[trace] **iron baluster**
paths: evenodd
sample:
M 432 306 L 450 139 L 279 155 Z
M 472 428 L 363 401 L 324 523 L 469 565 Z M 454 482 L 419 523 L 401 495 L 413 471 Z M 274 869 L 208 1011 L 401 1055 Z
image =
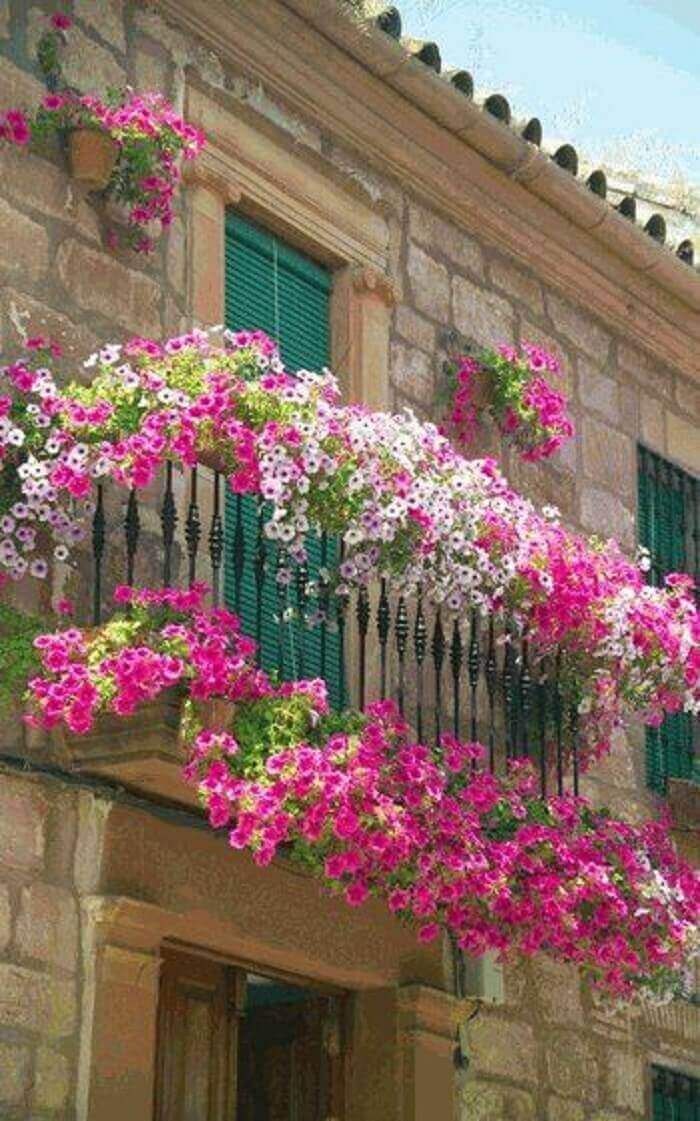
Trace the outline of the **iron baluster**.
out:
M 262 665 L 262 637 L 263 599 L 266 570 L 266 541 L 264 529 L 265 523 L 263 504 L 258 503 L 256 543 L 253 565 L 256 591 L 255 608 L 255 636 L 257 644 L 257 659 L 258 665 Z
M 285 641 L 286 611 L 288 604 L 288 588 L 283 575 L 286 569 L 286 557 L 283 549 L 278 547 L 276 557 L 275 580 L 275 591 L 277 614 L 277 671 L 279 680 L 285 680 Z M 295 677 L 294 657 L 292 649 L 292 672 Z
M 494 626 L 493 617 L 489 621 L 488 645 L 485 672 L 485 676 L 489 710 L 488 746 L 489 756 L 489 768 L 492 773 L 495 767 L 495 711 L 497 682 L 498 678 Z
M 104 501 L 103 484 L 99 483 L 97 487 L 97 495 L 92 524 L 92 546 L 94 566 L 93 599 L 93 624 L 99 624 L 101 617 L 102 579 L 102 563 L 105 549 L 106 527 L 104 508 Z
M 514 668 L 514 657 L 512 645 L 512 636 L 509 630 L 506 630 L 506 639 L 502 674 L 504 706 L 504 721 L 506 756 L 510 759 L 514 754 L 512 709 L 513 705 Z
M 570 726 L 571 736 L 573 792 L 576 797 L 579 793 L 579 775 L 580 767 L 579 752 L 578 729 L 578 712 L 576 706 L 572 704 L 570 712 Z
M 423 741 L 423 698 L 424 692 L 423 669 L 427 643 L 427 628 L 423 608 L 422 588 L 418 592 L 416 614 L 414 628 L 414 651 L 417 668 L 416 680 L 417 696 L 416 729 L 419 742 Z
M 560 685 L 561 663 L 561 652 L 557 651 L 554 676 L 552 705 L 555 730 L 557 782 L 557 791 L 560 796 L 563 792 L 564 786 L 563 730 L 563 709 Z
M 445 657 L 446 645 L 440 609 L 436 613 L 434 625 L 431 650 L 433 661 L 435 677 L 435 725 L 436 743 L 440 741 L 441 736 L 442 710 L 442 673 Z
M 386 698 L 387 692 L 387 647 L 390 630 L 390 607 L 387 589 L 387 580 L 383 577 L 381 582 L 377 616 L 377 628 L 380 656 L 380 696 L 382 700 Z
M 364 708 L 366 696 L 366 674 L 367 670 L 366 657 L 366 642 L 370 619 L 370 602 L 367 588 L 363 585 L 359 588 L 356 607 L 356 611 L 359 639 L 359 705 L 360 709 Z
M 214 605 L 218 605 L 220 598 L 220 577 L 224 542 L 223 523 L 220 510 L 221 475 L 217 470 L 214 474 L 213 487 L 213 510 L 209 536 L 209 550 L 212 573 L 212 597 Z
M 172 558 L 175 535 L 178 517 L 173 491 L 173 463 L 168 460 L 166 464 L 165 485 L 160 517 L 163 542 L 163 586 L 169 586 L 172 581 Z
M 328 563 L 328 534 L 324 532 L 321 538 L 321 554 L 319 580 L 319 603 L 321 612 L 320 631 L 320 669 L 321 677 L 325 679 L 327 675 L 327 624 L 330 600 L 330 596 L 327 567 Z
M 136 490 L 131 488 L 128 499 L 125 520 L 125 536 L 126 544 L 127 572 L 126 583 L 131 586 L 134 582 L 134 574 L 135 560 L 140 532 L 140 522 Z
M 232 544 L 232 566 L 234 585 L 234 610 L 240 616 L 241 610 L 241 596 L 246 557 L 245 536 L 243 522 L 243 496 L 237 495 L 236 503 L 235 523 Z
M 468 670 L 468 678 L 470 693 L 470 737 L 473 743 L 478 740 L 478 727 L 477 696 L 480 661 L 478 625 L 477 612 L 472 610 L 470 624 L 470 635 L 467 666 Z
M 450 651 L 450 661 L 453 691 L 453 733 L 457 738 L 460 733 L 460 680 L 463 657 L 463 649 L 461 635 L 457 618 L 453 624 L 453 630 Z
M 297 628 L 299 636 L 299 673 L 301 678 L 305 677 L 306 647 L 306 602 L 308 582 L 308 566 L 305 560 L 296 565 L 295 580 L 296 599 L 298 618 L 298 624 Z
M 546 796 L 547 790 L 547 696 L 548 683 L 544 663 L 539 662 L 538 679 L 536 689 L 539 743 L 539 754 L 540 788 L 542 796 Z
M 409 629 L 407 612 L 404 598 L 402 595 L 398 601 L 395 626 L 398 661 L 398 703 L 400 714 L 404 716 L 405 706 L 405 657 Z
M 522 725 L 522 734 L 521 743 L 522 753 L 525 757 L 529 757 L 529 724 L 531 712 L 532 696 L 532 680 L 529 665 L 529 652 L 527 639 L 523 639 L 521 650 L 520 685 L 520 709 Z
M 195 582 L 196 574 L 197 557 L 201 536 L 201 527 L 197 496 L 197 468 L 193 467 L 191 471 L 190 486 L 190 498 L 185 526 L 185 535 L 188 557 L 188 582 L 190 586 Z

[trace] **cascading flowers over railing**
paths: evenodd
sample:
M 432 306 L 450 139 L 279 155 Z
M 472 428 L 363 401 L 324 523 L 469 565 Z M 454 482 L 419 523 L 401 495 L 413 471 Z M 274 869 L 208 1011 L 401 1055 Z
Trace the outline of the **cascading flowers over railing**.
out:
M 57 12 L 50 17 L 49 28 L 39 41 L 37 57 L 51 88 L 34 112 L 17 107 L 0 111 L 0 139 L 19 147 L 30 145 L 41 149 L 53 135 L 67 139 L 74 175 L 92 188 L 98 188 L 127 209 L 127 243 L 137 251 L 148 253 L 155 247 L 150 230 L 157 224 L 163 230 L 172 223 L 174 195 L 180 178 L 179 161 L 195 159 L 205 143 L 204 134 L 181 118 L 163 95 L 150 91 L 139 94 L 130 89 L 106 91 L 103 95 L 79 92 L 63 83 L 60 61 L 60 44 L 72 22 L 66 14 Z M 116 232 L 111 230 L 108 239 L 113 248 L 119 242 Z
M 573 424 L 566 411 L 567 402 L 563 393 L 553 387 L 546 375 L 561 375 L 561 367 L 556 356 L 529 342 L 521 342 L 518 347 L 506 344 L 457 355 L 446 362 L 444 368 L 451 397 L 447 420 L 450 433 L 460 447 L 467 448 L 473 440 L 480 422 L 484 416 L 490 416 L 505 439 L 514 445 L 525 462 L 551 457 L 575 432 Z
M 48 523 L 59 561 L 84 527 L 90 493 L 95 480 L 110 478 L 125 487 L 146 488 L 167 459 L 190 466 L 202 460 L 217 463 L 235 492 L 262 496 L 272 510 L 265 530 L 294 562 L 304 559 L 306 537 L 312 528 L 342 535 L 346 550 L 335 581 L 339 596 L 382 575 L 403 594 L 417 591 L 449 612 L 479 611 L 504 616 L 528 639 L 533 660 L 561 650 L 562 678 L 569 698 L 584 716 L 582 762 L 607 751 L 612 731 L 632 712 L 658 723 L 666 712 L 698 709 L 700 661 L 698 618 L 687 577 L 670 577 L 666 589 L 649 588 L 639 567 L 626 559 L 614 543 L 589 541 L 564 529 L 550 510 L 547 517 L 510 489 L 492 461 L 465 461 L 436 429 L 408 412 L 395 416 L 341 403 L 337 383 L 330 374 L 286 373 L 273 343 L 260 333 L 225 334 L 220 343 L 205 332 L 195 331 L 162 344 L 142 339 L 105 347 L 85 363 L 95 373 L 89 386 L 73 383 L 60 392 L 49 370 L 49 354 L 43 340 L 30 340 L 39 351 L 39 365 L 22 358 L 1 370 L 9 391 L 0 395 L 0 494 L 4 495 L 0 563 L 13 578 L 47 571 L 41 527 Z
M 537 794 L 537 779 L 528 762 L 516 762 L 502 778 L 484 770 L 485 749 L 447 736 L 434 748 L 415 743 L 391 701 L 374 704 L 364 713 L 329 713 L 324 683 L 318 680 L 276 685 L 253 663 L 254 643 L 241 634 L 237 618 L 225 610 L 204 608 L 204 587 L 196 586 L 186 591 L 118 588 L 116 598 L 121 610 L 110 622 L 90 633 L 73 628 L 36 639 L 45 672 L 29 685 L 36 711 L 29 719 L 45 728 L 63 724 L 76 735 L 89 732 L 96 717 L 108 711 L 127 717 L 177 684 L 187 692 L 182 734 L 191 754 L 185 777 L 196 786 L 213 828 L 227 828 L 232 847 L 250 850 L 258 864 L 269 864 L 281 846 L 357 907 L 371 894 L 384 900 L 392 912 L 417 926 L 419 939 L 428 942 L 447 929 L 471 955 L 493 950 L 505 957 L 541 952 L 578 965 L 596 986 L 617 997 L 640 995 L 659 1002 L 683 991 L 692 957 L 699 949 L 700 878 L 676 856 L 663 824 L 626 825 L 573 796 L 545 798 Z M 206 703 L 219 701 L 216 720 Z

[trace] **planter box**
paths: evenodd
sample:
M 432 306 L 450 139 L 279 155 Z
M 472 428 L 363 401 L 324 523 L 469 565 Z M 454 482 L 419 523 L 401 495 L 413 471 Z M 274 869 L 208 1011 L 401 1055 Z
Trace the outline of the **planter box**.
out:
M 107 186 L 115 166 L 118 154 L 117 146 L 108 134 L 95 129 L 78 128 L 70 132 L 68 139 L 69 159 L 71 175 L 77 181 L 83 183 L 89 190 L 101 190 Z
M 182 779 L 182 769 L 187 758 L 179 736 L 182 694 L 178 688 L 166 693 L 156 701 L 142 707 L 132 717 L 119 717 L 111 714 L 99 718 L 91 732 L 84 736 L 75 736 L 64 730 L 54 729 L 51 733 L 54 759 L 67 769 L 108 779 L 136 792 L 191 806 L 198 805 L 196 791 Z

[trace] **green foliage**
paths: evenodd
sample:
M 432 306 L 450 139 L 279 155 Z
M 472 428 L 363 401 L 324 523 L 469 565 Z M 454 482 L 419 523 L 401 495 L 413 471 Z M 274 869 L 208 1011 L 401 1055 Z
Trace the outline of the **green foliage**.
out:
M 35 637 L 46 630 L 46 621 L 23 612 L 7 604 L 0 603 L 0 717 L 9 713 L 16 707 L 23 696 L 29 678 L 39 671 L 40 665 L 38 654 L 33 645 Z

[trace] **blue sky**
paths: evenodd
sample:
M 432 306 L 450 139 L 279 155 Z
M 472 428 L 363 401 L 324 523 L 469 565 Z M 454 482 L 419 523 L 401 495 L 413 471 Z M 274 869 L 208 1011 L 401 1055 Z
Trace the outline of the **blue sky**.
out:
M 397 0 L 404 20 L 404 33 L 438 41 L 445 65 L 459 66 L 472 72 L 478 91 L 505 93 L 517 117 L 540 116 L 546 137 L 570 140 L 585 156 L 666 179 L 683 179 L 700 184 L 700 0 Z

